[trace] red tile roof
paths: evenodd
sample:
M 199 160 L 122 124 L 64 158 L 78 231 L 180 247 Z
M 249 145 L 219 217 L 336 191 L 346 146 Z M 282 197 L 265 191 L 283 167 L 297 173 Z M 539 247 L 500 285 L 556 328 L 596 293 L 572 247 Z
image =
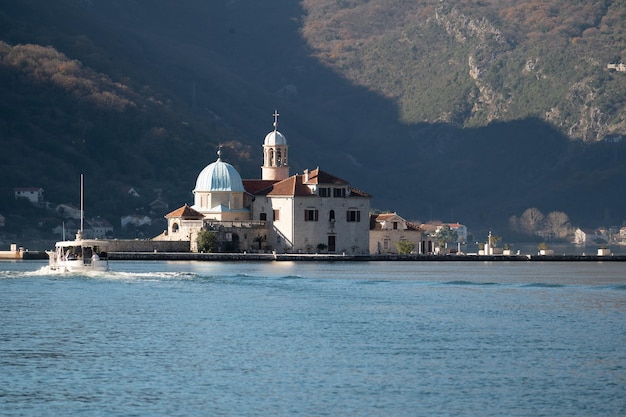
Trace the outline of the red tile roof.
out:
M 384 221 L 389 219 L 393 217 L 396 217 L 401 218 L 395 213 L 382 213 L 384 214 L 379 214 L 376 219 L 378 221 Z
M 315 195 L 309 187 L 309 185 L 329 184 L 336 185 L 349 185 L 348 182 L 333 175 L 319 169 L 320 167 L 308 172 L 308 180 L 305 181 L 307 174 L 295 174 L 290 177 L 280 181 L 268 180 L 243 180 L 244 187 L 247 192 L 253 195 L 280 196 L 308 196 Z M 371 195 L 356 188 L 349 186 L 350 196 L 367 197 L 371 197 Z
M 186 204 L 184 206 L 177 209 L 169 213 L 164 217 L 169 218 L 181 218 L 190 220 L 193 219 L 201 219 L 205 217 L 199 212 L 193 209 Z
M 273 180 L 251 179 L 242 180 L 246 192 L 250 194 L 255 195 L 259 194 L 263 190 L 271 188 L 273 184 L 277 183 L 279 180 Z
M 408 222 L 408 220 L 406 223 L 408 231 L 409 230 L 425 231 L 420 227 L 421 226 L 412 222 Z
M 345 185 L 350 184 L 346 181 L 333 175 L 321 170 L 318 166 L 317 168 L 309 172 L 309 178 L 306 184 L 328 184 Z
M 275 183 L 270 189 L 264 190 L 261 194 L 271 196 L 308 196 L 312 195 L 311 189 L 307 186 L 303 184 L 303 175 L 294 175 L 284 180 Z

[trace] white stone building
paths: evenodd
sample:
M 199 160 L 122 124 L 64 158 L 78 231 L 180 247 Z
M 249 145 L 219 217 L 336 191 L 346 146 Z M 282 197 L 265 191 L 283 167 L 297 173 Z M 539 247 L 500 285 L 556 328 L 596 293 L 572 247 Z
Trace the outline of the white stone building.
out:
M 271 184 L 267 187 L 261 188 L 256 180 L 248 180 L 243 182 L 254 197 L 252 206 L 255 219 L 268 221 L 268 243 L 278 251 L 304 253 L 326 252 L 331 253 L 365 254 L 369 252 L 369 213 L 371 196 L 351 186 L 348 182 L 316 168 L 311 171 L 305 170 L 303 174 L 297 174 Z
M 369 250 L 371 254 L 398 254 L 397 244 L 401 241 L 409 241 L 415 245 L 414 252 L 419 254 L 423 254 L 432 251 L 432 241 L 424 241 L 422 230 L 418 225 L 407 221 L 396 213 L 386 213 L 382 214 L 373 214 L 370 218 L 370 237 Z
M 194 250 L 198 232 L 203 228 L 218 232 L 218 240 L 231 250 L 273 250 L 278 252 L 303 253 L 327 252 L 332 253 L 365 254 L 369 253 L 369 225 L 370 195 L 352 186 L 348 182 L 319 169 L 305 170 L 303 174 L 290 175 L 288 161 L 288 146 L 285 136 L 277 130 L 278 114 L 274 112 L 274 130 L 266 135 L 263 146 L 264 163 L 261 168 L 262 179 L 243 180 L 233 166 L 221 160 L 221 152 L 218 152 L 218 159 L 204 168 L 198 176 L 194 190 L 194 204 L 190 207 L 185 205 L 167 215 L 168 229 L 155 239 L 166 240 L 190 240 L 190 248 Z

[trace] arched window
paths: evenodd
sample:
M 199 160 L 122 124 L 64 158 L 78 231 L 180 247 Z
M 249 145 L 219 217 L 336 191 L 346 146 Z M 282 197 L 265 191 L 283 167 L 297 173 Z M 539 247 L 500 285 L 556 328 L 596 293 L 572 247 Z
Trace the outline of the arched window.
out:
M 329 215 L 329 221 L 335 221 L 335 212 L 334 210 L 330 210 Z
M 178 223 L 173 223 L 171 229 L 172 233 L 177 233 L 179 229 L 179 227 Z

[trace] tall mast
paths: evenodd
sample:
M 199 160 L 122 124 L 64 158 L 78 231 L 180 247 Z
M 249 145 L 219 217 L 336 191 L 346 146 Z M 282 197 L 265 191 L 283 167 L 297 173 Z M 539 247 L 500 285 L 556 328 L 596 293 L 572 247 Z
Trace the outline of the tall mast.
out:
M 83 193 L 84 183 L 83 185 L 84 177 L 82 173 L 81 172 L 80 181 L 80 216 L 81 214 L 80 223 L 80 229 L 81 237 L 83 232 L 84 204 L 84 197 Z

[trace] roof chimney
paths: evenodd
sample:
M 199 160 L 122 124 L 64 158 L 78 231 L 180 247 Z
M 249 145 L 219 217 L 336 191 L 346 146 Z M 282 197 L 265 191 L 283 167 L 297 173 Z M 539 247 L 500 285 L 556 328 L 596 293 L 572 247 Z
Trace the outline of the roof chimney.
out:
M 308 182 L 309 178 L 309 171 L 308 169 L 304 169 L 304 182 Z

